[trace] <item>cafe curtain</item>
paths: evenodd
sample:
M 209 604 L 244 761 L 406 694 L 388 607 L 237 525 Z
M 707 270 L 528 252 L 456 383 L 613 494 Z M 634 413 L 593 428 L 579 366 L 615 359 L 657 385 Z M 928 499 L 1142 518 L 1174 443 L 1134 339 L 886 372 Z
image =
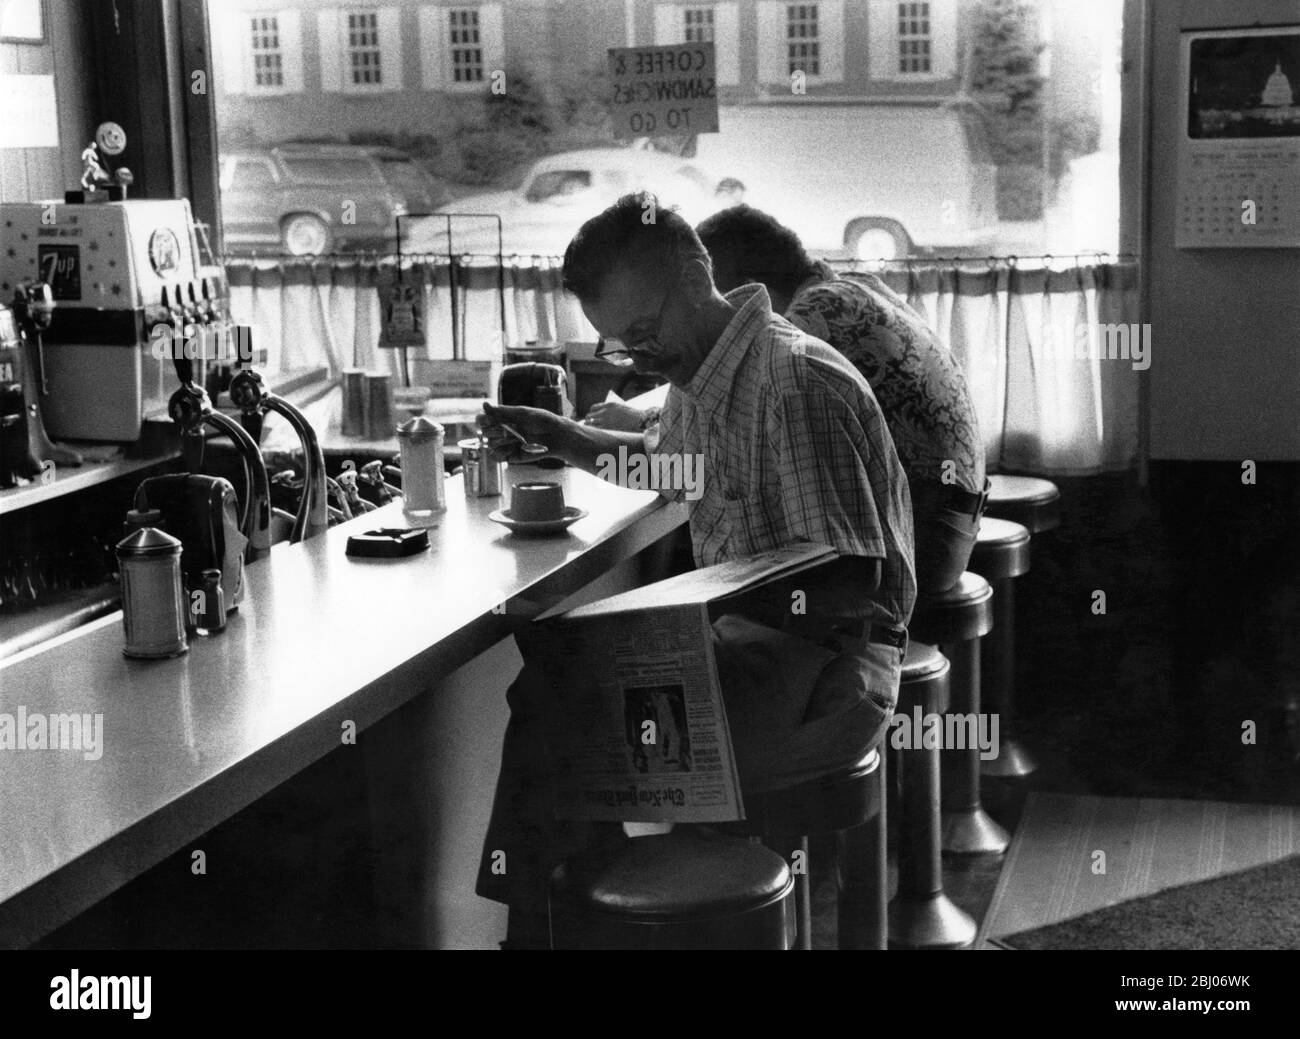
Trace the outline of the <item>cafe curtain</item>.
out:
M 1075 476 L 1130 467 L 1137 459 L 1140 362 L 1136 358 L 1111 356 L 1130 339 L 1116 340 L 1114 326 L 1123 325 L 1140 337 L 1135 263 L 1077 264 L 1061 271 L 1009 261 L 896 264 L 878 273 L 947 340 L 966 372 L 984 436 L 990 470 Z M 266 348 L 269 370 L 284 371 L 324 365 L 334 374 L 346 366 L 398 373 L 395 351 L 380 348 L 380 289 L 390 290 L 398 270 L 391 256 L 298 260 L 227 259 L 234 317 L 253 326 L 255 345 Z M 422 362 L 454 358 L 499 362 L 503 343 L 593 341 L 595 336 L 574 299 L 561 291 L 558 258 L 516 256 L 503 264 L 457 265 L 455 303 L 452 307 L 451 271 L 446 260 L 403 260 L 402 283 L 417 286 L 425 307 L 424 346 L 409 350 L 414 380 L 422 378 Z

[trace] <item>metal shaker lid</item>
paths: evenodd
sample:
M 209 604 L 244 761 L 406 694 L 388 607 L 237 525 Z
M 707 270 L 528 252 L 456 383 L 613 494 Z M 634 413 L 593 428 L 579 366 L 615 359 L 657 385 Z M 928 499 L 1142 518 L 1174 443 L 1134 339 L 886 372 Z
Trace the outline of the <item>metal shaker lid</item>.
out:
M 116 546 L 117 557 L 161 556 L 180 553 L 183 547 L 181 541 L 154 527 L 142 527 L 123 538 Z
M 443 426 L 423 416 L 416 416 L 398 426 L 396 432 L 399 437 L 415 440 L 424 440 L 434 438 L 441 438 L 445 435 Z
M 161 510 L 151 508 L 149 509 L 131 509 L 126 514 L 124 525 L 130 531 L 145 527 L 151 527 L 156 525 L 162 520 Z

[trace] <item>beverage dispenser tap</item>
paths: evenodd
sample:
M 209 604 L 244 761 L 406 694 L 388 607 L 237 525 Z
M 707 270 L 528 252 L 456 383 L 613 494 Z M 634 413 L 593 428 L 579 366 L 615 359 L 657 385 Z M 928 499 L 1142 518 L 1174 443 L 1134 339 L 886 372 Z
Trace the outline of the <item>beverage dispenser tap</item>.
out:
M 324 457 L 316 433 L 301 411 L 268 389 L 260 373 L 251 369 L 242 369 L 233 376 L 229 390 L 232 401 L 239 407 L 246 421 L 250 420 L 258 424 L 267 411 L 273 411 L 283 416 L 298 435 L 304 454 L 304 484 L 301 500 L 290 538 L 291 542 L 300 542 L 325 531 L 329 524 L 328 495 Z
M 84 462 L 80 452 L 53 443 L 48 436 L 44 422 L 42 402 L 49 394 L 45 373 L 42 333 L 51 326 L 55 306 L 50 286 L 42 281 L 20 283 L 16 288 L 12 309 L 21 345 L 19 356 L 20 377 L 16 381 L 21 388 L 26 416 L 26 428 L 30 453 L 35 460 L 51 460 L 58 466 L 79 467 Z
M 240 529 L 248 541 L 245 558 L 248 563 L 269 555 L 271 546 L 270 525 L 270 486 L 264 462 L 258 445 L 239 423 L 213 408 L 207 393 L 193 383 L 193 368 L 191 362 L 178 353 L 173 358 L 182 386 L 172 394 L 168 406 L 168 414 L 181 429 L 183 454 L 190 472 L 198 472 L 202 466 L 204 447 L 204 425 L 209 426 L 229 436 L 244 462 L 247 493 Z

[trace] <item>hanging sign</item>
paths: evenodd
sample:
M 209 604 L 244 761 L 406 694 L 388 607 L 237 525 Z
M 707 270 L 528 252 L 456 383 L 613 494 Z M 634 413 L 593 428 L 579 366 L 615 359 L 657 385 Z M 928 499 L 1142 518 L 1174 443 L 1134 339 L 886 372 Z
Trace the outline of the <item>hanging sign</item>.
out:
M 381 270 L 376 277 L 381 306 L 381 333 L 379 346 L 385 348 L 424 347 L 426 342 L 425 335 L 424 293 L 421 282 L 409 272 L 404 279 L 399 280 L 395 271 Z
M 616 139 L 621 140 L 719 131 L 715 48 L 712 41 L 649 47 L 613 48 L 608 51 L 608 68 L 611 87 L 608 103 Z

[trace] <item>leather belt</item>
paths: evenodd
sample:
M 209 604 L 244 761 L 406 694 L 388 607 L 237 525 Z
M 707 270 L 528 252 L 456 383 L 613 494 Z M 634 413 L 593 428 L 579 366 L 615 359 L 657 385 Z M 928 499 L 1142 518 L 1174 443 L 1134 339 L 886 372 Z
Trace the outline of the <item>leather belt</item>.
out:
M 969 515 L 977 519 L 983 514 L 991 488 L 991 481 L 986 479 L 983 492 L 979 494 L 975 494 L 955 485 L 948 485 L 944 487 L 942 500 L 944 505 L 954 511 Z
M 838 621 L 832 629 L 829 641 L 834 641 L 836 636 L 844 637 L 893 647 L 905 651 L 908 645 L 908 633 L 906 628 L 867 620 Z

